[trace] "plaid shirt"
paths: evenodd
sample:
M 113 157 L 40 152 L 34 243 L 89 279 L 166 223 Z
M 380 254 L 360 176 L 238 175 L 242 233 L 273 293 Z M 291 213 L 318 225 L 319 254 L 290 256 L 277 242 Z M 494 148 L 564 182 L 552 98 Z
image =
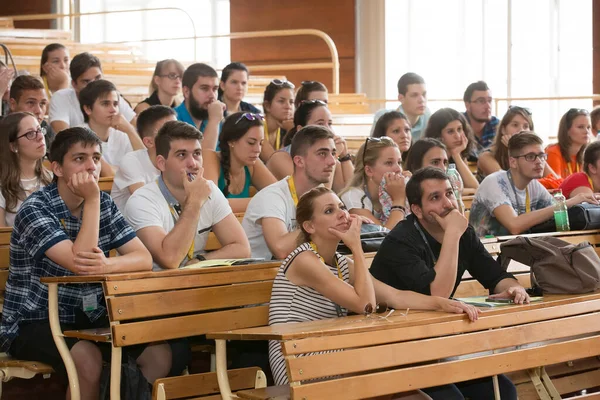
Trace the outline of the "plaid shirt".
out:
M 74 274 L 48 258 L 44 253 L 56 244 L 65 240 L 75 240 L 81 227 L 81 220 L 73 216 L 60 196 L 56 183 L 52 184 L 34 193 L 25 200 L 16 217 L 10 244 L 10 268 L 6 288 L 0 328 L 0 351 L 8 351 L 12 342 L 19 332 L 19 324 L 35 321 L 48 320 L 48 287 L 40 281 L 40 277 L 69 276 Z M 135 237 L 135 233 L 127 223 L 108 194 L 100 192 L 100 217 L 99 246 L 107 257 L 110 250 L 124 245 Z M 75 309 L 83 307 L 83 296 L 96 295 L 98 308 L 86 313 L 92 322 L 106 313 L 102 287 L 98 284 L 59 285 L 58 300 L 61 323 L 75 323 Z
M 496 116 L 492 116 L 490 120 L 484 126 L 481 138 L 475 134 L 474 135 L 477 142 L 477 147 L 478 152 L 479 152 L 488 148 L 492 145 L 496 134 L 497 127 L 500 121 Z M 470 125 L 470 120 L 468 115 L 465 111 L 463 114 L 469 123 Z

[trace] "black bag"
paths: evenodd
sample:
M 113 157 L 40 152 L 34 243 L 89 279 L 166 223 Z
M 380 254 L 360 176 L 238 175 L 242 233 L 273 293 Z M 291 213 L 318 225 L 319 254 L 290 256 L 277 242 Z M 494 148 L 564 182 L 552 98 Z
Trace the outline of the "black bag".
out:
M 568 212 L 570 229 L 573 230 L 585 230 L 600 229 L 600 205 L 596 205 L 587 203 L 582 203 L 569 208 Z M 554 217 L 548 220 L 531 228 L 529 233 L 538 233 L 555 232 L 556 228 Z
M 138 367 L 136 361 L 130 357 L 128 357 L 127 362 L 121 365 L 121 400 L 151 400 L 152 396 L 150 385 Z M 110 363 L 104 366 L 101 377 L 100 390 L 100 395 L 99 399 L 104 400 L 110 400 Z
M 363 224 L 361 227 L 361 242 L 362 248 L 365 253 L 378 251 L 384 239 L 390 231 L 390 230 L 382 226 L 374 224 Z M 343 242 L 340 242 L 337 249 L 337 252 L 344 255 L 348 255 L 352 253 Z

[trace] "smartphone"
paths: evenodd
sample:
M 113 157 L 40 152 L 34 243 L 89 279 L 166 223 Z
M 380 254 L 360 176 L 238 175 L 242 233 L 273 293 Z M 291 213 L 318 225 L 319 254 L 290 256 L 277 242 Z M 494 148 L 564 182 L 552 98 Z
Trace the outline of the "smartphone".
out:
M 513 299 L 499 299 L 489 298 L 490 297 L 486 298 L 486 302 L 500 303 L 504 303 L 508 304 L 513 303 Z

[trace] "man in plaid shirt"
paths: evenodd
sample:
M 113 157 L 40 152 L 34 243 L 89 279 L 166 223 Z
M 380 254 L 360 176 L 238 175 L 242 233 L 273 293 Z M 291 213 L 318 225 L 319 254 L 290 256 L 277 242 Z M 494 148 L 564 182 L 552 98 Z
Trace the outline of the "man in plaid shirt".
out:
M 79 127 L 64 130 L 56 138 L 51 149 L 52 168 L 55 178 L 52 184 L 32 194 L 23 204 L 16 217 L 10 247 L 10 268 L 0 329 L 0 349 L 19 359 L 40 361 L 49 364 L 60 374 L 66 375 L 64 365 L 53 340 L 48 320 L 48 288 L 40 282 L 40 277 L 116 273 L 152 269 L 152 259 L 150 254 L 121 215 L 109 195 L 100 191 L 97 182 L 100 173 L 101 143 L 97 136 L 88 129 Z M 84 329 L 109 326 L 100 284 L 60 286 L 58 302 L 63 329 Z M 65 338 L 77 369 L 82 399 L 98 399 L 103 357 L 110 360 L 110 348 L 100 348 L 92 342 Z M 168 374 L 171 364 L 171 353 L 168 344 L 159 344 L 146 347 L 132 348 L 128 355 L 137 358 L 138 365 L 149 382 Z M 107 259 L 110 249 L 117 249 L 121 256 Z

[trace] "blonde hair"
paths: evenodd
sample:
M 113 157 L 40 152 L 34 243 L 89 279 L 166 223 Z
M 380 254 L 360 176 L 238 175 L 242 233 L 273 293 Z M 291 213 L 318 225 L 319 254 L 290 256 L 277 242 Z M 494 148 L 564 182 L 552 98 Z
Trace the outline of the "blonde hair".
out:
M 183 80 L 183 74 L 185 69 L 182 64 L 178 61 L 174 59 L 166 59 L 161 61 L 157 62 L 153 75 L 150 82 L 149 89 L 149 95 L 151 96 L 154 92 L 158 90 L 158 86 L 155 84 L 154 79 L 156 76 L 160 76 L 169 65 L 174 64 L 178 72 Z

